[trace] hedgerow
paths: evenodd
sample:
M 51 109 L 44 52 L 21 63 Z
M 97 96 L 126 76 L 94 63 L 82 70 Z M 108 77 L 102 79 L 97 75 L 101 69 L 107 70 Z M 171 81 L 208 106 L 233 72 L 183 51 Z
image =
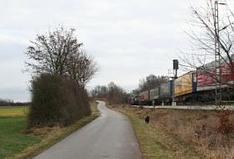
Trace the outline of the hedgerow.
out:
M 71 124 L 85 116 L 90 115 L 91 111 L 89 106 L 88 95 L 85 89 L 74 81 L 65 77 L 51 74 L 41 74 L 40 76 L 32 80 L 31 95 L 32 93 L 32 101 L 29 112 L 28 117 L 28 128 L 36 127 L 55 126 L 65 126 Z

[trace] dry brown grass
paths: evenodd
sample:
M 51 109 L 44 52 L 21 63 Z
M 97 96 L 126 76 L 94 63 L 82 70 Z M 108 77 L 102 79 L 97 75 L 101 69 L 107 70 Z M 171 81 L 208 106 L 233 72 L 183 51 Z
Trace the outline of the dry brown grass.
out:
M 181 142 L 186 145 L 190 146 L 193 150 L 204 157 L 201 158 L 224 159 L 230 159 L 234 158 L 234 132 L 227 134 L 223 134 L 218 131 L 219 123 L 219 119 L 217 115 L 217 112 L 213 111 L 186 110 L 177 110 L 155 109 L 156 110 L 149 109 L 129 108 L 121 108 L 127 111 L 132 111 L 138 118 L 143 120 L 146 115 L 150 115 L 151 119 L 150 124 L 151 130 L 151 134 L 155 133 L 160 130 L 163 130 L 168 137 L 168 133 L 180 142 L 178 143 L 171 141 L 167 141 L 171 143 L 167 147 L 172 150 L 176 148 L 175 156 L 179 156 L 183 158 L 185 152 L 181 150 L 177 151 L 176 147 L 180 147 Z M 229 117 L 232 124 L 234 121 L 234 117 L 233 112 Z M 166 142 L 165 136 L 161 135 L 161 138 Z

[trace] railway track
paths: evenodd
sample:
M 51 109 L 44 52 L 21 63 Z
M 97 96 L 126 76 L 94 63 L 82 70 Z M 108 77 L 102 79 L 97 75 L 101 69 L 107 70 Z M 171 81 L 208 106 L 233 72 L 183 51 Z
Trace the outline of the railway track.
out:
M 218 106 L 214 105 L 208 105 L 198 106 L 200 105 L 194 106 L 196 105 L 192 106 L 184 106 L 186 105 L 182 106 L 181 105 L 177 106 L 150 106 L 144 105 L 146 106 L 142 106 L 145 108 L 150 109 L 177 109 L 192 110 L 234 110 L 234 105 L 222 105 Z M 132 105 L 135 107 L 139 107 L 139 105 Z

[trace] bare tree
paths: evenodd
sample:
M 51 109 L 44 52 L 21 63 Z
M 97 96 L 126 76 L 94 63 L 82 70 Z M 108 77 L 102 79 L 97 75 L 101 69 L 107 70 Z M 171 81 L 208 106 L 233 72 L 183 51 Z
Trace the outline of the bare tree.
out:
M 87 55 L 85 52 L 80 49 L 82 42 L 80 44 L 75 36 L 75 29 L 71 29 L 67 30 L 62 27 L 54 29 L 56 31 L 49 31 L 48 34 L 37 35 L 35 41 L 31 41 L 31 45 L 27 49 L 26 55 L 27 55 L 29 59 L 26 63 L 27 68 L 32 69 L 35 74 L 48 73 L 65 76 L 67 76 L 74 80 L 79 84 L 83 86 L 91 79 L 98 70 L 97 66 L 92 57 Z
M 193 30 L 191 30 L 187 33 L 191 39 L 192 43 L 195 47 L 195 55 L 193 51 L 192 56 L 188 56 L 185 52 L 180 59 L 180 63 L 183 62 L 183 68 L 196 70 L 197 76 L 197 92 L 194 96 L 196 101 L 207 102 L 209 103 L 215 100 L 215 104 L 224 109 L 223 100 L 229 100 L 234 98 L 233 90 L 234 86 L 234 82 L 233 78 L 234 72 L 234 46 L 233 48 L 234 40 L 234 14 L 228 5 L 226 0 L 224 4 L 222 0 L 207 0 L 206 6 L 199 6 L 199 8 L 192 7 L 193 16 L 192 23 Z M 217 115 L 219 122 L 218 131 L 222 133 L 228 135 L 225 137 L 229 138 L 228 134 L 234 130 L 230 123 L 230 117 L 231 111 L 227 110 L 218 110 Z
M 108 100 L 108 102 L 116 104 L 125 103 L 127 103 L 129 95 L 126 91 L 119 86 L 114 83 L 115 82 L 111 82 L 107 85 L 109 86 L 97 86 L 92 90 L 90 92 L 92 95 L 92 97 L 99 98 L 106 98 L 104 99 Z
M 82 51 L 80 51 L 79 54 L 72 56 L 68 59 L 67 64 L 66 64 L 69 77 L 74 80 L 79 84 L 83 86 L 85 86 L 88 81 L 93 77 L 98 70 L 98 68 L 92 57 L 87 55 L 86 52 Z
M 109 83 L 107 89 L 108 87 L 107 99 L 109 102 L 118 104 L 122 103 L 126 103 L 128 99 L 128 95 L 121 87 L 117 85 L 113 82 L 111 82 Z
M 200 71 L 206 72 L 210 77 L 214 78 L 217 82 L 221 82 L 217 75 L 217 70 L 218 65 L 224 65 L 230 69 L 233 74 L 234 70 L 234 66 L 232 54 L 234 53 L 233 42 L 234 44 L 234 15 L 232 11 L 228 7 L 227 2 L 222 8 L 223 14 L 219 13 L 218 6 L 225 4 L 215 0 L 208 0 L 205 7 L 199 5 L 199 9 L 192 7 L 193 17 L 191 24 L 194 30 L 191 30 L 187 33 L 192 40 L 192 44 L 196 47 L 196 51 L 189 55 L 183 52 L 183 54 L 180 58 L 180 61 L 184 63 L 182 65 L 185 69 L 189 68 L 195 69 L 199 67 Z M 207 65 L 206 64 L 211 61 L 216 61 Z M 210 71 L 213 69 L 214 71 Z
M 140 91 L 148 90 L 154 88 L 167 81 L 168 79 L 168 77 L 164 76 L 156 76 L 152 74 L 146 77 L 146 78 L 141 80 L 142 82 L 140 84 Z
M 101 86 L 100 85 L 96 86 L 94 89 L 93 88 L 90 92 L 92 96 L 92 97 L 96 97 L 101 98 L 99 97 L 104 98 L 106 98 L 108 92 L 108 88 L 105 86 Z
M 234 86 L 230 79 L 231 79 L 234 73 L 234 54 L 234 46 L 233 48 L 234 40 L 234 15 L 230 8 L 228 7 L 228 3 L 222 3 L 217 0 L 207 0 L 206 6 L 199 6 L 199 8 L 192 7 L 193 16 L 191 25 L 193 29 L 187 32 L 195 49 L 195 50 L 192 54 L 188 54 L 183 52 L 180 58 L 180 63 L 183 63 L 181 67 L 187 70 L 189 69 L 196 70 L 198 75 L 203 75 L 199 76 L 208 81 L 212 81 L 212 87 L 215 87 L 215 93 L 214 97 L 216 102 L 220 102 L 222 97 L 222 89 L 227 86 L 234 88 Z
M 26 61 L 27 67 L 28 66 L 33 69 L 34 73 L 50 73 L 62 75 L 66 72 L 66 64 L 68 57 L 76 55 L 79 51 L 79 49 L 82 44 L 78 42 L 74 34 L 75 29 L 66 30 L 62 27 L 58 28 L 54 31 L 49 31 L 48 34 L 37 35 L 35 41 L 31 41 L 32 45 L 27 48 L 27 50 L 26 54 L 31 61 L 27 62 Z

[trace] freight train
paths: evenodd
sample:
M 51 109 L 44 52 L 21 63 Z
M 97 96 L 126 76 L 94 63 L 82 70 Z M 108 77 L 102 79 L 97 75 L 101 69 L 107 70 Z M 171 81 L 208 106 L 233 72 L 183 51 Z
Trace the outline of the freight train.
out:
M 234 100 L 234 62 L 232 63 L 223 62 L 224 60 L 220 62 L 221 64 L 219 68 L 215 67 L 215 63 L 214 61 L 197 68 L 195 71 L 191 71 L 184 74 L 173 80 L 169 80 L 167 83 L 163 83 L 159 86 L 149 90 L 142 91 L 138 95 L 132 96 L 129 100 L 131 104 L 150 105 L 171 105 L 173 101 L 179 104 L 198 104 L 204 103 L 209 104 L 215 102 L 215 95 L 216 97 L 218 92 L 221 97 L 222 95 L 222 100 L 227 101 Z M 232 55 L 232 59 L 234 59 L 234 55 Z

